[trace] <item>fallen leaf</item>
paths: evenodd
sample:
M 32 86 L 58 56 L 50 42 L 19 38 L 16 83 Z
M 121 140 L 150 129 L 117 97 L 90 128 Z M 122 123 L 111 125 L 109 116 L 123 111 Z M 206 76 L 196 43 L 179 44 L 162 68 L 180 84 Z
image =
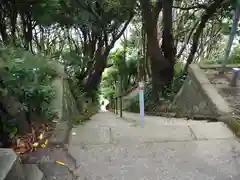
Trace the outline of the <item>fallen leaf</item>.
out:
M 39 137 L 40 140 L 43 140 L 43 133 L 41 133 Z
M 45 143 L 45 145 L 48 145 L 48 140 L 46 140 Z
M 60 161 L 56 161 L 56 163 L 61 165 L 65 166 L 65 163 Z
M 44 148 L 47 146 L 44 144 L 42 144 L 41 147 Z
M 21 154 L 26 152 L 26 150 L 23 146 L 22 148 L 19 148 L 15 150 L 16 152 Z
M 18 148 L 20 144 L 20 139 L 16 139 L 18 140 L 15 142 L 17 142 L 16 145 Z
M 40 144 L 36 142 L 35 142 L 33 145 L 33 147 L 36 147 Z

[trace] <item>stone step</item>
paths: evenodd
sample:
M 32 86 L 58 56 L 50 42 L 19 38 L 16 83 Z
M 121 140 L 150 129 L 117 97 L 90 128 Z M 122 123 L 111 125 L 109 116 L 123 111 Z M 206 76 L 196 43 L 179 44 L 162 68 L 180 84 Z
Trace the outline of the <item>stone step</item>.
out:
M 22 164 L 20 164 L 19 158 L 17 154 L 11 149 L 0 149 L 0 180 L 26 180 L 25 177 L 23 169 Z
M 126 144 L 137 143 L 160 142 L 183 141 L 205 140 L 216 139 L 229 139 L 235 138 L 235 135 L 228 129 L 227 125 L 222 122 L 215 122 L 199 121 L 179 119 L 174 118 L 154 117 L 146 116 L 144 124 L 144 128 L 141 127 L 138 119 L 139 115 L 129 114 L 128 120 L 123 120 L 115 116 L 115 117 L 110 113 L 100 113 L 92 118 L 92 120 L 87 122 L 83 125 L 73 128 L 71 133 L 70 140 L 71 144 L 76 146 L 84 144 L 89 144 L 93 145 L 102 144 Z
M 27 164 L 23 165 L 25 177 L 26 177 L 26 180 L 44 180 L 44 176 L 42 172 L 41 170 L 40 172 L 40 170 L 36 164 Z

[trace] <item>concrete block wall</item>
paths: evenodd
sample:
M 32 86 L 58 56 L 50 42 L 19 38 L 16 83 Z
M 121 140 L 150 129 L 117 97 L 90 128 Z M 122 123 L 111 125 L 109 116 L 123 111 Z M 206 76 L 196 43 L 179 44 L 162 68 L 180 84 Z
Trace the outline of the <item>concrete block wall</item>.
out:
M 11 149 L 0 149 L 0 180 L 44 180 L 44 177 L 42 172 L 41 172 L 36 164 L 22 164 L 19 159 L 19 156 Z
M 64 73 L 64 70 L 62 65 L 58 64 L 60 73 L 57 73 L 60 75 L 54 79 L 52 84 L 55 88 L 56 92 L 56 96 L 55 98 L 52 102 L 52 110 L 57 114 L 58 118 L 56 119 L 57 121 L 56 127 L 54 132 L 52 138 L 50 138 L 49 142 L 55 144 L 63 144 L 67 142 L 68 140 L 68 132 L 70 131 L 70 127 L 69 123 L 73 117 L 79 114 L 77 106 L 75 99 L 74 99 L 69 86 L 67 77 Z
M 173 110 L 180 114 L 186 114 L 190 117 L 198 116 L 206 116 L 220 118 L 218 117 L 229 116 L 232 112 L 227 103 L 223 98 L 218 92 L 214 86 L 208 79 L 202 70 L 198 67 L 197 63 L 189 66 L 188 72 L 188 76 L 185 81 L 184 84 L 176 96 L 173 102 L 169 108 Z
M 64 72 L 64 67 L 59 64 L 51 62 L 57 68 L 58 76 L 54 79 L 52 83 L 53 87 L 55 87 L 56 95 L 52 103 L 52 110 L 56 113 L 57 117 L 58 115 L 56 128 L 53 134 L 52 138 L 49 139 L 49 143 L 63 144 L 68 138 L 68 131 L 70 131 L 69 121 L 71 117 L 76 115 L 79 113 L 76 104 L 75 100 L 73 97 L 68 84 L 68 81 Z M 36 164 L 27 164 L 25 165 L 20 162 L 19 157 L 12 149 L 0 149 L 0 180 L 44 180 L 45 178 L 40 170 Z

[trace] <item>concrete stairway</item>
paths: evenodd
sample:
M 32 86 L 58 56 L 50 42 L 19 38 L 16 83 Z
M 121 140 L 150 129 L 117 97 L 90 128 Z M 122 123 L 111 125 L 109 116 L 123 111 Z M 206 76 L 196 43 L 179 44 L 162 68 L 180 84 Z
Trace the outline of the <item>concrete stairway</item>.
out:
M 38 169 L 37 165 L 34 164 L 30 164 L 24 165 L 20 163 L 18 155 L 11 149 L 0 149 L 0 180 L 44 180 L 44 177 L 42 172 Z
M 113 113 L 107 112 L 99 113 L 92 117 L 92 120 L 73 128 L 68 149 L 69 153 L 76 161 L 76 166 L 75 175 L 78 176 L 78 180 L 114 179 L 135 180 L 141 179 L 166 180 L 195 180 L 212 179 L 225 180 L 230 179 L 235 180 L 239 180 L 240 174 L 240 144 L 234 135 L 223 122 L 212 122 L 149 116 L 145 116 L 145 125 L 143 129 L 139 124 L 139 114 L 129 113 L 123 112 L 123 119 L 116 117 Z

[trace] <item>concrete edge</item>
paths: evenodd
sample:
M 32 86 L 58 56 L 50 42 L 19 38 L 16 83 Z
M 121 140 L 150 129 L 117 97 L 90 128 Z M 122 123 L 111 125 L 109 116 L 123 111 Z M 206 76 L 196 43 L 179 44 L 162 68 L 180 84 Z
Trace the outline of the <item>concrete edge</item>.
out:
M 24 163 L 23 168 L 26 178 L 26 180 L 42 180 L 44 176 L 43 173 L 36 164 L 25 164 Z
M 64 70 L 64 66 L 58 62 L 53 60 L 49 60 L 51 61 L 47 61 L 48 65 L 55 68 L 56 71 L 58 76 L 65 78 L 67 77 L 67 75 Z
M 68 122 L 59 120 L 51 137 L 49 140 L 49 144 L 51 145 L 55 145 L 55 146 L 57 145 L 61 147 L 64 147 L 64 145 L 69 143 L 69 135 L 71 131 L 72 127 L 71 126 Z
M 9 163 L 5 163 L 4 166 L 1 166 L 0 177 L 0 179 L 4 179 L 7 178 L 8 175 L 11 171 L 15 164 L 18 159 L 18 157 L 16 153 L 11 149 L 6 149 L 0 148 L 1 155 L 2 154 L 4 154 L 3 159 L 1 159 L 2 164 L 3 163 L 6 161 Z
M 194 64 L 193 64 L 189 66 L 188 72 L 193 76 L 190 77 L 194 77 L 199 84 L 198 85 L 200 89 L 201 87 L 206 94 L 205 95 L 216 109 L 214 109 L 218 112 L 217 116 L 217 120 L 225 123 L 228 127 L 236 136 L 240 137 L 240 130 L 237 131 L 233 128 L 236 128 L 234 124 L 235 120 L 232 113 L 233 113 L 229 104 L 218 92 L 214 85 L 210 82 L 205 74 L 202 69 L 214 69 L 221 68 L 221 65 L 214 65 L 208 66 L 210 65 L 205 66 Z M 237 64 L 230 64 L 226 66 L 228 67 L 226 68 L 240 67 L 240 64 L 236 65 Z M 238 122 L 239 124 L 238 128 L 240 128 L 240 122 Z
M 198 86 L 200 89 L 201 87 L 203 91 L 201 92 L 204 92 L 206 97 L 207 97 L 216 110 L 218 118 L 219 117 L 230 117 L 228 116 L 232 115 L 232 111 L 229 105 L 218 92 L 214 86 L 208 79 L 207 77 L 204 73 L 202 69 L 201 70 L 197 64 L 193 64 L 189 66 L 188 72 L 192 75 L 191 77 L 195 78 L 197 83 L 199 83 Z
M 199 64 L 198 66 L 202 69 L 217 69 L 222 67 L 222 65 L 220 64 Z M 229 68 L 240 67 L 240 64 L 227 64 L 226 67 Z
M 51 137 L 50 139 L 49 137 L 49 144 L 54 145 L 64 146 L 64 144 L 67 144 L 69 140 L 69 134 L 72 128 L 69 123 L 70 122 L 64 121 L 62 112 L 63 110 L 63 103 L 59 104 L 59 101 L 58 102 L 57 99 L 59 100 L 60 99 L 62 103 L 63 102 L 64 94 L 64 89 L 63 85 L 64 77 L 58 77 L 53 80 L 53 86 L 55 87 L 56 91 L 56 97 L 54 101 L 52 103 L 52 107 L 54 112 L 57 113 L 58 117 L 58 118 L 54 120 L 58 121 L 56 122 L 56 126 Z M 59 86 L 60 85 L 62 86 Z

